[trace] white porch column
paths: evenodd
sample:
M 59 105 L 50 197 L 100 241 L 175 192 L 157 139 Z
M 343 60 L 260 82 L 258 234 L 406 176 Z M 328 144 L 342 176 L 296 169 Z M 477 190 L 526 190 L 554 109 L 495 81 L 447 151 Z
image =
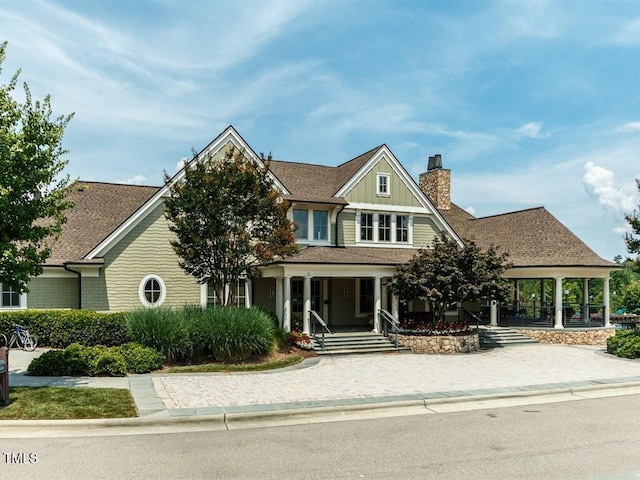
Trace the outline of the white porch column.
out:
M 374 314 L 373 323 L 373 331 L 377 333 L 381 331 L 379 316 L 379 311 L 381 308 L 381 276 L 376 276 L 374 279 L 374 301 L 373 316 Z
M 276 315 L 279 321 L 280 326 L 284 329 L 284 309 L 283 300 L 284 302 L 283 295 L 283 278 L 275 278 L 275 305 Z
M 554 295 L 555 321 L 554 328 L 560 329 L 564 328 L 563 323 L 563 315 L 562 292 L 562 277 L 558 277 L 554 279 L 555 281 Z
M 610 316 L 610 311 L 609 313 L 610 305 L 610 280 L 609 275 L 603 279 L 603 311 L 604 327 L 611 327 Z
M 307 275 L 304 277 L 303 290 L 303 333 L 310 334 L 310 321 L 311 299 L 311 276 Z
M 203 309 L 207 307 L 208 293 L 208 286 L 205 282 L 200 285 L 200 302 L 201 306 Z
M 582 318 L 585 323 L 590 321 L 590 314 L 588 305 L 589 303 L 589 278 L 583 278 L 583 290 L 582 313 Z
M 283 327 L 287 332 L 291 332 L 291 276 L 285 276 L 283 279 L 283 292 L 284 296 L 283 313 Z
M 252 280 L 248 277 L 245 282 L 245 307 L 247 308 L 251 308 L 253 302 L 252 301 Z

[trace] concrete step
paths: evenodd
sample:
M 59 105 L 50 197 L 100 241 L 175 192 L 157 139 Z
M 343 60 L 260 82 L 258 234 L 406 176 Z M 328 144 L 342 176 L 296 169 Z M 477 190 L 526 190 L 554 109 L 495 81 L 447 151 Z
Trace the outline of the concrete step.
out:
M 320 355 L 324 355 L 328 354 L 333 355 L 358 354 L 369 353 L 387 353 L 401 351 L 407 352 L 411 350 L 400 346 L 397 350 L 394 344 L 388 338 L 381 334 L 370 332 L 354 332 L 352 333 L 343 333 L 325 334 L 324 341 L 324 351 L 321 347 L 321 336 L 317 335 L 314 340 L 314 349 Z
M 516 345 L 525 345 L 538 343 L 536 340 L 531 338 L 516 331 L 502 327 L 498 327 L 496 328 L 482 328 L 479 332 L 479 342 L 481 348 L 495 348 Z

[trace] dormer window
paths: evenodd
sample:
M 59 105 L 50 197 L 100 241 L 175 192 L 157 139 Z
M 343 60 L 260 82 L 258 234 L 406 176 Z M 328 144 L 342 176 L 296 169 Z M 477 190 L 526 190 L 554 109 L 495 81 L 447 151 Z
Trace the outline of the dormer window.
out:
M 382 196 L 390 196 L 390 174 L 381 173 L 376 174 L 377 182 L 377 195 Z
M 320 210 L 314 210 L 313 215 L 313 219 L 314 223 L 313 227 L 314 235 L 314 240 L 328 240 L 328 212 Z
M 293 220 L 297 225 L 297 229 L 295 233 L 296 239 L 301 240 L 306 240 L 308 237 L 308 210 L 298 209 L 293 209 Z

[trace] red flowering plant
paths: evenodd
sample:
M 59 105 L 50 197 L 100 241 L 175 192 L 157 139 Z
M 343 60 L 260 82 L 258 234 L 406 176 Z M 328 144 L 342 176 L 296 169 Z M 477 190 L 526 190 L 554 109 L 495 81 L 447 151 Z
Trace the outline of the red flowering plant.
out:
M 302 333 L 298 331 L 292 330 L 290 334 L 291 343 L 299 348 L 306 350 L 313 350 L 313 342 L 307 334 Z
M 435 321 L 426 321 L 409 318 L 406 318 L 401 321 L 401 326 L 403 333 L 415 335 L 428 335 L 432 336 L 437 335 L 454 335 L 469 332 L 471 327 L 465 322 L 456 320 L 456 321 L 443 320 Z

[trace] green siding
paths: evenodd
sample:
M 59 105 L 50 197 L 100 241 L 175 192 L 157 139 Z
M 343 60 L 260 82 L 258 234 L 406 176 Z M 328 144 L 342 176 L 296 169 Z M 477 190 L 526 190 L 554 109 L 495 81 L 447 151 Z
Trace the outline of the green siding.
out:
M 438 236 L 438 230 L 431 217 L 415 216 L 413 220 L 413 245 L 420 248 L 430 246 L 432 246 L 434 238 Z
M 166 286 L 166 299 L 162 306 L 180 306 L 200 303 L 200 285 L 179 267 L 178 259 L 169 242 L 173 235 L 168 228 L 167 221 L 163 214 L 163 205 L 161 204 L 142 221 L 105 255 L 105 263 L 99 278 L 83 279 L 83 308 L 89 309 L 119 311 L 142 307 L 138 294 L 139 285 L 146 275 L 155 274 L 162 278 Z
M 355 212 L 341 212 L 338 218 L 339 227 L 338 234 L 338 245 L 342 246 L 349 245 L 354 245 L 356 241 L 355 234 L 356 215 Z
M 31 280 L 28 285 L 30 291 L 27 295 L 27 307 L 35 309 L 74 309 L 79 307 L 79 299 L 78 278 L 37 277 Z
M 276 282 L 275 278 L 260 278 L 253 280 L 253 293 L 252 306 L 260 307 L 275 313 L 276 309 L 276 302 L 275 295 L 271 297 L 271 288 L 275 294 Z
M 404 182 L 393 170 L 386 159 L 382 158 L 353 188 L 345 197 L 350 203 L 363 203 L 384 205 L 405 206 L 419 207 L 422 206 Z M 379 196 L 376 194 L 377 190 L 377 173 L 386 173 L 390 174 L 390 196 Z

